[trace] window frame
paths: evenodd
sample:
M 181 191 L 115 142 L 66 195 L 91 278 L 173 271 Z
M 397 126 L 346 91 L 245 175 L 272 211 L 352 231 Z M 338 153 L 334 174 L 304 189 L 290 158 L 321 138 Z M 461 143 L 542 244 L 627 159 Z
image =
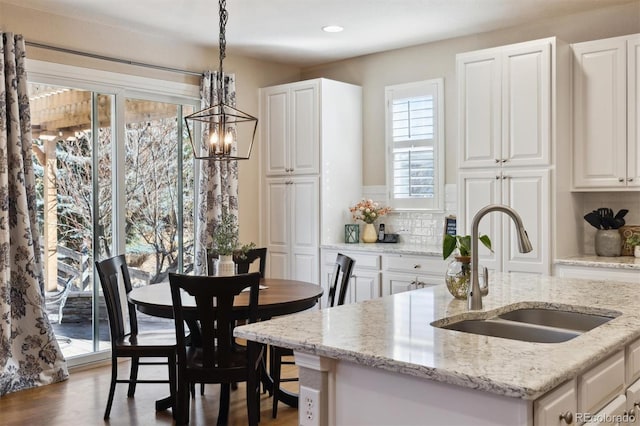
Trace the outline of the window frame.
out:
M 385 154 L 387 197 L 387 204 L 397 211 L 444 211 L 445 147 L 444 127 L 445 123 L 444 116 L 444 78 L 438 78 L 407 83 L 385 86 Z M 394 198 L 394 164 L 393 115 L 392 104 L 393 100 L 414 96 L 433 94 L 434 98 L 433 142 L 434 162 L 434 198 Z

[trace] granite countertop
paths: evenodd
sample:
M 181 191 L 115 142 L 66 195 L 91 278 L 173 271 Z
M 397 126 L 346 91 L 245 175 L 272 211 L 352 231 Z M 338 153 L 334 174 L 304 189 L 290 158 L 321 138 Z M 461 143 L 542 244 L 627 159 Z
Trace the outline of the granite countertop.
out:
M 235 336 L 290 348 L 303 352 L 437 381 L 527 400 L 535 399 L 605 358 L 640 336 L 640 312 L 637 308 L 638 285 L 525 274 L 494 274 L 490 278 L 490 294 L 483 298 L 484 310 L 468 312 L 466 300 L 455 300 L 442 285 L 393 295 L 360 303 L 301 313 L 235 328 Z M 589 312 L 622 313 L 618 317 L 569 341 L 558 343 L 534 343 L 465 333 L 431 326 L 432 321 L 454 316 L 456 320 L 478 316 L 489 317 L 517 307 L 562 307 L 571 304 L 571 309 Z
M 604 268 L 627 269 L 636 270 L 640 271 L 640 259 L 632 256 L 606 257 L 591 255 L 583 255 L 579 256 L 575 256 L 567 258 L 557 259 L 555 263 L 561 265 L 576 266 L 589 267 Z
M 442 246 L 433 244 L 423 245 L 419 245 L 399 242 L 401 243 L 339 243 L 323 244 L 320 248 L 327 249 L 350 251 L 363 251 L 375 253 L 394 254 L 422 255 L 427 256 L 442 256 Z

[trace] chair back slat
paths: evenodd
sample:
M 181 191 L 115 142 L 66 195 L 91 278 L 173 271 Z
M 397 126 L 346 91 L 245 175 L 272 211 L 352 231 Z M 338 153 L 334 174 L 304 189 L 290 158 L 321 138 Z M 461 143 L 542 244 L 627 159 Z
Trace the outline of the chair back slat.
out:
M 338 295 L 337 305 L 343 305 L 345 301 L 348 288 L 348 285 L 352 275 L 352 271 L 356 261 L 345 255 L 338 253 L 337 255 L 329 290 L 328 299 L 329 307 L 333 307 L 336 301 L 335 298 L 337 291 Z
M 136 311 L 134 305 L 126 300 L 126 296 L 132 289 L 129 272 L 124 255 L 120 255 L 101 261 L 96 261 L 95 263 L 103 292 L 109 320 L 112 344 L 114 345 L 116 339 L 121 339 L 130 334 L 134 336 L 138 334 Z M 125 312 L 123 305 L 123 299 L 127 309 Z
M 233 330 L 238 315 L 234 314 L 234 298 L 246 288 L 250 287 L 249 296 L 248 319 L 250 323 L 257 321 L 257 315 L 260 273 L 253 273 L 222 277 L 212 276 L 194 276 L 171 273 L 169 276 L 176 324 L 179 362 L 186 357 L 186 346 L 183 322 L 185 318 L 180 289 L 195 298 L 197 317 L 199 322 L 202 342 L 202 362 L 204 368 L 223 368 L 230 367 L 230 361 L 233 349 Z

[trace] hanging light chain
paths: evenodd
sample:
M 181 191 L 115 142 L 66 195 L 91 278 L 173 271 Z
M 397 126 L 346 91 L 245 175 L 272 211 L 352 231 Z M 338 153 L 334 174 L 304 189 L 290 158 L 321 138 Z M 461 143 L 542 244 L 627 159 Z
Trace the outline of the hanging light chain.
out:
M 226 25 L 228 18 L 228 13 L 226 9 L 226 0 L 219 0 L 219 67 L 220 79 L 222 79 L 223 65 L 223 60 L 226 56 Z

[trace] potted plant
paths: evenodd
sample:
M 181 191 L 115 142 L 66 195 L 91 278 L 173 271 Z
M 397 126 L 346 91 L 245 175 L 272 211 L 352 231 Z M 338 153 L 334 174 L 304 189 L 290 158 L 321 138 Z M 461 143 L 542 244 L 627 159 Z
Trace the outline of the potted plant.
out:
M 634 233 L 626 239 L 626 244 L 634 248 L 633 249 L 634 255 L 636 258 L 640 258 L 640 234 Z
M 449 291 L 455 298 L 462 299 L 466 298 L 471 276 L 471 236 L 452 235 L 446 234 L 443 240 L 443 259 L 447 259 L 457 248 L 458 253 L 448 267 L 445 277 L 446 284 Z M 490 238 L 486 235 L 480 235 L 479 240 L 487 248 L 492 251 Z
M 243 245 L 239 244 L 239 232 L 236 217 L 228 212 L 227 206 L 222 206 L 221 220 L 214 226 L 212 248 L 219 256 L 217 264 L 217 275 L 224 276 L 235 275 L 235 263 L 233 260 L 234 255 L 243 259 L 249 249 L 255 248 L 255 244 L 251 243 Z
M 363 242 L 370 243 L 377 241 L 378 236 L 374 227 L 373 224 L 378 218 L 387 214 L 391 211 L 391 207 L 382 207 L 376 202 L 370 199 L 366 200 L 364 199 L 355 205 L 349 208 L 350 211 L 354 220 L 362 220 L 365 224 L 362 235 Z

